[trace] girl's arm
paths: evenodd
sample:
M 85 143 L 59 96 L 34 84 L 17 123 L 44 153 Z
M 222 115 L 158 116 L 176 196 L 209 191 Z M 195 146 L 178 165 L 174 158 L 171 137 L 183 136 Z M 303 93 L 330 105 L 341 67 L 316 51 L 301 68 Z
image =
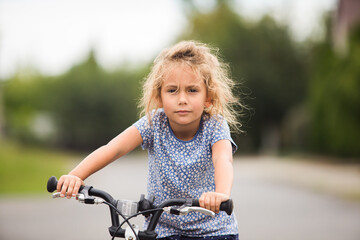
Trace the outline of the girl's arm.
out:
M 233 162 L 231 141 L 227 140 L 220 140 L 213 145 L 212 150 L 212 154 L 213 162 L 215 170 L 215 192 L 211 192 L 203 193 L 200 198 L 199 201 L 201 207 L 204 207 L 217 213 L 219 212 L 221 202 L 228 200 L 230 196 L 233 180 L 233 167 L 232 162 Z
M 61 192 L 61 196 L 64 197 L 66 192 L 68 198 L 70 198 L 78 193 L 80 187 L 85 179 L 92 174 L 101 169 L 115 160 L 123 156 L 134 149 L 142 143 L 142 138 L 138 130 L 133 125 L 124 131 L 113 139 L 106 145 L 99 148 L 86 157 L 83 161 L 72 170 L 70 171 L 68 175 L 64 175 L 59 179 L 57 187 L 57 191 Z

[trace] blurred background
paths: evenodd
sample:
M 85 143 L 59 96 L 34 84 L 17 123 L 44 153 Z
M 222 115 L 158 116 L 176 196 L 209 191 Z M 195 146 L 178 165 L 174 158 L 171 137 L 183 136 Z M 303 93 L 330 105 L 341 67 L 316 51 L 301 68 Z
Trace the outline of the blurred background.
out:
M 44 191 L 47 178 L 53 175 L 59 176 L 67 172 L 91 151 L 106 143 L 139 118 L 137 104 L 143 80 L 149 72 L 153 60 L 162 49 L 182 40 L 198 40 L 218 48 L 223 60 L 230 64 L 232 76 L 238 84 L 236 95 L 249 107 L 241 113 L 242 133 L 234 133 L 233 137 L 239 147 L 234 160 L 236 176 L 233 196 L 237 199 L 239 224 L 245 239 L 360 239 L 360 1 L 356 0 L 215 0 L 151 1 L 79 0 L 75 1 L 63 0 L 0 0 L 0 239 L 40 239 L 51 235 L 34 230 L 35 226 L 49 229 L 51 216 L 42 213 L 43 206 L 51 208 Z M 139 162 L 146 168 L 146 154 L 139 149 L 120 165 L 113 164 L 114 169 L 129 168 L 129 172 L 137 171 Z M 108 177 L 108 170 L 116 175 L 116 171 L 108 169 L 89 180 L 94 185 L 108 187 L 120 179 Z M 21 221 L 24 225 L 31 224 L 25 236 L 15 229 Z M 146 182 L 146 171 L 137 176 Z M 37 217 L 43 219 L 40 223 L 32 220 Z M 105 236 L 90 233 L 89 240 L 93 236 Z M 69 222 L 63 221 L 59 225 L 64 226 Z M 29 204 L 23 205 L 24 197 Z M 74 206 L 69 212 L 76 211 Z M 122 191 L 115 187 L 113 191 Z

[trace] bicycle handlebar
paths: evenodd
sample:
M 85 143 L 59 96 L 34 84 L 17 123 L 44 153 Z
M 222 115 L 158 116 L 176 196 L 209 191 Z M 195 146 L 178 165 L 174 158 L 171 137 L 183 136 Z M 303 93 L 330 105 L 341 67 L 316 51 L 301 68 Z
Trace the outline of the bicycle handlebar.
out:
M 157 234 L 155 232 L 155 228 L 163 211 L 164 207 L 177 206 L 181 206 L 185 204 L 193 206 L 199 207 L 199 199 L 170 199 L 161 203 L 157 206 L 154 206 L 150 200 L 146 200 L 145 204 L 142 205 L 141 210 L 150 210 L 155 209 L 148 226 L 147 230 L 138 232 L 139 239 L 148 240 L 156 239 Z M 110 211 L 112 226 L 108 228 L 111 235 L 112 236 L 125 238 L 125 229 L 119 229 L 120 224 L 119 221 L 119 217 L 116 212 L 116 208 L 117 202 L 111 195 L 104 191 L 96 189 L 91 186 L 81 186 L 79 190 L 79 194 L 84 194 L 84 203 L 91 204 L 95 203 L 95 197 L 101 198 L 107 202 L 110 208 Z M 221 211 L 225 211 L 229 215 L 231 215 L 233 208 L 233 201 L 230 199 L 221 203 L 220 208 Z M 57 189 L 58 180 L 53 176 L 49 178 L 47 185 L 47 191 L 51 193 Z M 109 205 L 111 203 L 112 207 Z

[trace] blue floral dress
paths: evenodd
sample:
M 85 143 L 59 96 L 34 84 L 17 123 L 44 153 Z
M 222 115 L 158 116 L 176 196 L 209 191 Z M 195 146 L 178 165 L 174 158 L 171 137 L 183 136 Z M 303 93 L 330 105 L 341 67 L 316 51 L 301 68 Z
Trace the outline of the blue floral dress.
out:
M 232 144 L 234 153 L 237 148 L 231 137 L 228 125 L 224 119 L 220 117 L 210 117 L 204 116 L 201 121 L 200 126 L 194 138 L 189 141 L 182 141 L 175 136 L 171 129 L 163 109 L 160 109 L 154 114 L 151 125 L 145 116 L 133 124 L 139 131 L 143 139 L 142 148 L 148 150 L 149 160 L 149 169 L 147 190 L 149 195 L 155 196 L 155 204 L 157 205 L 164 200 L 175 198 L 199 198 L 203 192 L 215 191 L 214 172 L 211 149 L 214 143 L 223 139 L 228 139 Z M 175 235 L 179 235 L 195 237 L 202 237 L 238 234 L 237 222 L 234 213 L 230 216 L 221 211 L 215 218 L 196 212 L 192 212 L 184 216 L 180 216 L 163 213 L 156 228 L 159 238 Z M 145 226 L 146 228 L 148 223 L 146 220 Z

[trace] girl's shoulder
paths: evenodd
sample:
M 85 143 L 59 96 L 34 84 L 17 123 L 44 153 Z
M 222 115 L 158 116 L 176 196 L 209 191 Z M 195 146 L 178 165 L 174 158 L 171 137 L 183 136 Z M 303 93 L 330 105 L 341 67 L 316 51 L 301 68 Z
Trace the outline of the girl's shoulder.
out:
M 204 116 L 203 119 L 203 125 L 202 123 L 203 132 L 213 137 L 220 136 L 227 136 L 229 137 L 231 135 L 229 126 L 226 120 L 223 116 L 219 115 L 214 115 L 212 116 Z
M 206 128 L 216 128 L 224 126 L 228 126 L 228 125 L 225 119 L 222 115 L 204 115 L 202 119 L 203 125 Z
M 152 129 L 155 128 L 162 126 L 167 123 L 167 118 L 163 109 L 161 108 L 155 110 L 153 110 L 148 114 L 150 115 L 146 115 L 139 119 L 134 125 L 139 127 L 148 128 Z
M 153 110 L 150 116 L 152 124 L 157 125 L 161 125 L 167 122 L 167 117 L 163 109 L 162 108 L 158 108 L 160 109 Z
M 233 153 L 235 153 L 237 149 L 238 148 L 236 144 L 233 140 L 231 136 L 230 128 L 225 118 L 221 115 L 214 115 L 212 116 L 207 116 L 202 119 L 204 119 L 203 130 L 204 134 L 208 136 L 213 144 L 218 141 L 223 139 L 227 139 L 231 141 Z

